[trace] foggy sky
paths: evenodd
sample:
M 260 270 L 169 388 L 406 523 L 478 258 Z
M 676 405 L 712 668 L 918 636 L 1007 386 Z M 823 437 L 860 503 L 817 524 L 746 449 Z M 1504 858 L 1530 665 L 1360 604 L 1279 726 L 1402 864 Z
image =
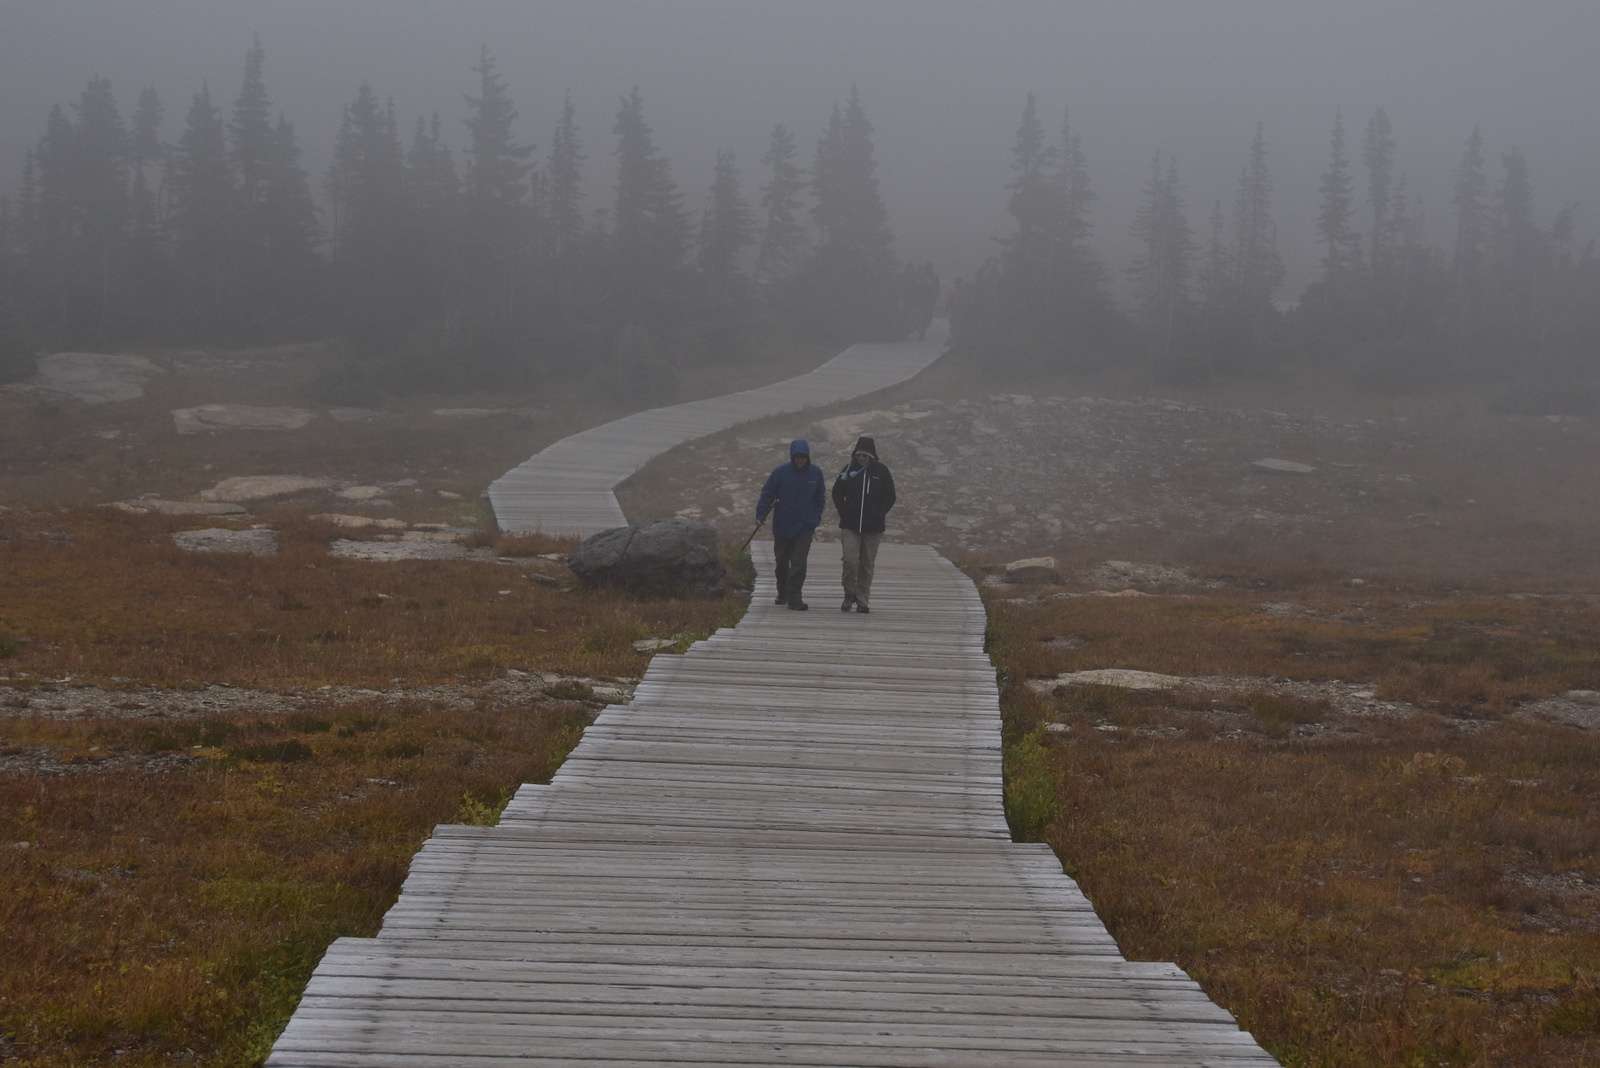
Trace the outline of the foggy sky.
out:
M 1127 232 L 1154 152 L 1176 154 L 1191 225 L 1203 243 L 1212 202 L 1230 202 L 1257 119 L 1266 123 L 1279 240 L 1290 274 L 1279 298 L 1293 300 L 1315 271 L 1316 180 L 1326 165 L 1330 126 L 1340 108 L 1358 180 L 1362 126 L 1380 104 L 1391 118 L 1409 193 L 1425 197 L 1429 240 L 1451 246 L 1450 174 L 1475 123 L 1482 128 L 1491 182 L 1499 182 L 1499 154 L 1517 146 L 1529 160 L 1541 225 L 1565 204 L 1576 202 L 1579 239 L 1600 233 L 1600 120 L 1600 4 L 1592 0 L 1281 0 L 1122 0 L 1104 3 L 926 0 L 263 0 L 0 0 L 0 191 L 16 188 L 25 151 L 41 135 L 50 105 L 74 103 L 91 75 L 110 78 L 127 119 L 142 86 L 153 85 L 166 107 L 165 141 L 176 141 L 190 100 L 204 80 L 225 113 L 236 97 L 251 36 L 261 35 L 271 101 L 294 125 L 318 190 L 341 110 L 364 80 L 395 102 L 406 140 L 416 116 L 438 111 L 457 150 L 480 44 L 489 44 L 520 113 L 518 134 L 543 161 L 564 91 L 571 89 L 588 158 L 586 182 L 598 200 L 609 192 L 612 123 L 620 96 L 635 84 L 690 209 L 702 208 L 716 151 L 735 151 L 751 201 L 763 176 L 757 160 L 775 121 L 791 127 L 807 164 L 832 105 L 857 84 L 875 129 L 882 184 L 902 258 L 934 260 L 944 275 L 970 274 L 1006 229 L 1003 185 L 1024 96 L 1034 91 L 1047 129 L 1057 128 L 1067 108 L 1090 161 L 1096 244 L 1119 284 L 1130 254 Z

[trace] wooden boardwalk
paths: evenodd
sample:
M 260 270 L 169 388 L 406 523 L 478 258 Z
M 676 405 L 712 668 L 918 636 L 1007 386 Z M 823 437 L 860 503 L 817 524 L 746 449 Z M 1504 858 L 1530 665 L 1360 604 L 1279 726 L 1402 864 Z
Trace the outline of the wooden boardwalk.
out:
M 913 377 L 942 355 L 945 334 L 941 321 L 924 342 L 855 345 L 809 373 L 760 388 L 637 413 L 557 441 L 490 485 L 489 494 L 498 524 L 505 531 L 585 536 L 627 523 L 612 490 L 653 457 L 674 446 L 758 418 L 833 403 L 880 390 Z
M 340 939 L 331 947 L 267 1064 L 272 1068 L 323 1066 L 659 1065 L 794 1066 L 1270 1065 L 1276 1063 L 1173 964 L 1127 962 L 1047 846 L 1011 844 L 1002 815 L 998 695 L 982 642 L 985 613 L 972 583 L 928 547 L 883 546 L 870 618 L 817 607 L 804 614 L 773 607 L 766 546 L 757 544 L 763 576 L 746 619 L 676 656 L 656 656 L 631 705 L 606 708 L 548 786 L 522 786 L 496 828 L 441 827 L 416 858 L 402 894 L 375 939 Z
M 762 576 L 745 619 L 677 656 L 657 655 L 630 705 L 606 708 L 548 786 L 523 785 L 495 828 L 440 827 L 422 849 L 377 938 L 335 941 L 267 1062 L 270 1068 L 487 1068 L 510 1065 L 906 1066 L 1267 1066 L 1275 1063 L 1174 964 L 1127 962 L 1047 846 L 1011 844 L 1003 817 L 999 709 L 992 667 L 982 649 L 986 613 L 971 582 L 929 547 L 883 546 L 870 618 L 829 610 L 827 549 L 814 559 L 815 609 L 802 614 L 773 607 L 769 546 L 754 546 Z M 490 497 L 504 529 L 586 534 L 624 522 L 611 488 L 665 448 L 754 418 L 864 394 L 910 377 L 939 355 L 936 343 L 855 347 L 811 374 L 760 390 L 635 415 L 556 443 L 494 484 Z

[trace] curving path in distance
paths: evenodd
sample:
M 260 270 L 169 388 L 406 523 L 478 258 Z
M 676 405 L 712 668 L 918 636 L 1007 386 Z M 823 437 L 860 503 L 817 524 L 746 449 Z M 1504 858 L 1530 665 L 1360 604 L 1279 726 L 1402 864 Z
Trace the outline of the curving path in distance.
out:
M 557 441 L 489 485 L 489 495 L 500 529 L 514 533 L 539 531 L 556 536 L 584 536 L 627 524 L 612 489 L 649 460 L 676 445 L 759 418 L 833 403 L 880 390 L 910 379 L 937 359 L 944 351 L 946 332 L 942 321 L 930 329 L 927 341 L 855 345 L 805 375 L 750 390 L 636 413 Z

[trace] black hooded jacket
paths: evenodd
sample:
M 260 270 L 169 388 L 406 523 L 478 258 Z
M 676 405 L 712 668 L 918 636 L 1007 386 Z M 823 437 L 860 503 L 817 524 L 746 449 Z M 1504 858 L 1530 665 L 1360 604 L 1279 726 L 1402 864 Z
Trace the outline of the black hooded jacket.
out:
M 876 448 L 872 437 L 862 437 L 857 441 L 851 460 L 835 480 L 831 496 L 840 518 L 840 528 L 865 534 L 882 533 L 885 529 L 885 517 L 895 502 L 895 487 L 889 469 L 876 458 Z M 864 467 L 856 464 L 854 453 L 866 452 L 874 458 Z

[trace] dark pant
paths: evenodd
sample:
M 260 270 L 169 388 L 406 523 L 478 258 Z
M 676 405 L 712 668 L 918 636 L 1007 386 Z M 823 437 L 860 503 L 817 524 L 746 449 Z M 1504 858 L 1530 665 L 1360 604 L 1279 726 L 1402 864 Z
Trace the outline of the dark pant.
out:
M 774 538 L 775 576 L 778 596 L 790 601 L 802 601 L 801 592 L 806 576 L 808 555 L 814 532 L 809 531 L 792 538 Z

